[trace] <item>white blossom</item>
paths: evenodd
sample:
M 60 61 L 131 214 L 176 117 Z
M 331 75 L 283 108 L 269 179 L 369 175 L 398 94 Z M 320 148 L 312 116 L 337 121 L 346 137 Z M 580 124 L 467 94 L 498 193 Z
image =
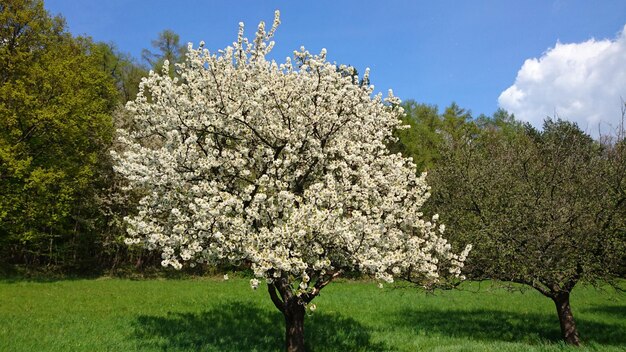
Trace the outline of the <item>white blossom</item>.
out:
M 125 151 L 112 154 L 117 162 L 115 170 L 127 179 L 131 188 L 143 195 L 135 215 L 127 218 L 129 244 L 141 243 L 149 249 L 162 251 L 162 265 L 180 269 L 184 263 L 247 263 L 256 277 L 249 282 L 256 289 L 260 279 L 288 278 L 299 293 L 312 292 L 320 278 L 345 270 L 357 270 L 384 282 L 392 282 L 394 276 L 412 273 L 437 281 L 442 269 L 458 276 L 469 248 L 460 255 L 452 254 L 450 245 L 440 236 L 445 226 L 436 224 L 437 214 L 430 223 L 422 219 L 421 207 L 429 195 L 424 173 L 418 176 L 412 159 L 390 153 L 386 146 L 393 139 L 392 130 L 401 127 L 399 100 L 390 92 L 386 98 L 373 94 L 373 87 L 353 82 L 352 68 L 328 62 L 326 50 L 316 56 L 302 48 L 281 64 L 265 58 L 272 46 L 269 40 L 279 22 L 277 17 L 269 33 L 261 23 L 253 41 L 245 39 L 241 23 L 238 39 L 230 47 L 212 53 L 202 45 L 196 50 L 190 45 L 184 62 L 176 65 L 179 77 L 172 79 L 165 71 L 161 74 L 152 72 L 142 81 L 137 99 L 128 103 L 127 108 L 134 118 L 134 128 L 118 131 Z

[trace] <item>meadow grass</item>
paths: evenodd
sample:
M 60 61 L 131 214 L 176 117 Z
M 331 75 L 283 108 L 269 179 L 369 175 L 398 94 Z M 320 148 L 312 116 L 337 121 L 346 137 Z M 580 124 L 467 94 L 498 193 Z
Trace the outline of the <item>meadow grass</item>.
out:
M 284 330 L 282 315 L 272 306 L 264 284 L 256 291 L 251 290 L 246 279 L 239 278 L 226 281 L 213 278 L 167 280 L 163 279 L 137 280 L 102 278 L 86 280 L 66 280 L 43 282 L 19 280 L 0 280 L 0 351 L 265 351 L 282 349 Z M 570 348 L 559 342 L 559 325 L 552 302 L 534 291 L 512 292 L 482 284 L 471 282 L 463 284 L 461 290 L 441 291 L 431 294 L 412 287 L 389 285 L 380 290 L 375 283 L 362 281 L 344 281 L 329 285 L 315 301 L 318 309 L 306 317 L 305 327 L 307 348 L 315 351 L 626 351 L 626 296 L 610 289 L 600 290 L 582 286 L 575 289 L 572 296 L 572 305 L 584 345 L 582 349 Z

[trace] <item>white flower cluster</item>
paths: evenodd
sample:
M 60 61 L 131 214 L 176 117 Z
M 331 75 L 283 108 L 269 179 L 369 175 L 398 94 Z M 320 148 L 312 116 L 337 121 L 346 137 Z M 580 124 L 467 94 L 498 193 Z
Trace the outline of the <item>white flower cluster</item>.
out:
M 373 88 L 359 85 L 354 79 L 351 68 L 327 62 L 325 50 L 315 56 L 302 48 L 280 65 L 265 58 L 274 43 L 269 40 L 279 22 L 277 16 L 271 31 L 267 33 L 262 22 L 252 43 L 244 38 L 241 24 L 237 43 L 215 53 L 189 45 L 186 61 L 177 66 L 178 77 L 153 73 L 142 81 L 137 99 L 126 106 L 134 117 L 135 129 L 118 131 L 126 151 L 114 155 L 117 162 L 116 171 L 125 176 L 132 188 L 144 192 L 136 215 L 126 219 L 129 226 L 127 244 L 139 243 L 162 252 L 163 265 L 180 269 L 184 262 L 250 264 L 256 278 L 250 282 L 256 289 L 261 279 L 289 278 L 298 294 L 309 292 L 316 281 L 339 270 L 357 270 L 389 283 L 394 276 L 414 273 L 435 279 L 443 267 L 458 276 L 468 249 L 460 255 L 453 254 L 448 243 L 441 236 L 444 226 L 422 219 L 420 208 L 429 195 L 424 175 L 417 177 L 411 160 L 389 152 L 385 144 L 392 139 L 392 130 L 399 127 L 402 111 L 391 91 L 388 97 L 372 96 Z

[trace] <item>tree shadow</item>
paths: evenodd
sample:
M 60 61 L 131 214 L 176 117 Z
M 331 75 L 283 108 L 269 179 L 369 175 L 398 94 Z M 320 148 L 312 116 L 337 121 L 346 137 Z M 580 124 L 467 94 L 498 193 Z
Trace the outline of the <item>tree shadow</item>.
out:
M 157 348 L 166 351 L 188 350 L 199 351 L 275 351 L 284 349 L 284 320 L 282 314 L 262 309 L 249 302 L 235 302 L 226 303 L 201 313 L 169 313 L 165 316 L 153 316 L 143 315 L 138 317 L 135 324 L 134 336 L 143 347 Z M 379 351 L 390 350 L 385 345 L 373 342 L 366 327 L 351 318 L 317 312 L 305 320 L 305 339 L 307 350 L 314 351 Z
M 72 281 L 93 280 L 101 277 L 95 275 L 75 276 L 53 276 L 55 275 L 47 276 L 36 276 L 0 276 L 0 283 L 7 284 L 32 283 L 53 283 L 67 281 Z
M 437 334 L 459 337 L 467 337 L 478 340 L 496 340 L 510 342 L 541 343 L 546 341 L 561 342 L 560 327 L 556 315 L 529 313 L 527 314 L 485 309 L 468 311 L 462 310 L 434 310 L 407 310 L 397 316 L 395 323 L 412 328 L 416 333 Z M 626 332 L 621 325 L 604 323 L 583 319 L 579 319 L 575 316 L 577 326 L 583 342 L 593 342 L 608 345 L 626 345 Z
M 610 316 L 613 318 L 619 318 L 626 319 L 626 306 L 608 305 L 601 305 L 599 306 L 595 306 L 586 308 L 583 310 L 584 312 L 595 313 Z

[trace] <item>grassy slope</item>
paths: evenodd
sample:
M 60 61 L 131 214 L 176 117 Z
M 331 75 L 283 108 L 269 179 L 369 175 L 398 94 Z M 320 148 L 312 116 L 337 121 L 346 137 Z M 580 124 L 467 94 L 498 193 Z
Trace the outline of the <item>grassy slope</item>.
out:
M 281 350 L 283 341 L 283 318 L 271 304 L 264 286 L 253 292 L 244 279 L 153 280 L 137 281 L 114 279 L 70 280 L 51 282 L 0 281 L 0 351 L 212 351 Z M 572 350 L 558 343 L 559 328 L 552 302 L 533 291 L 511 293 L 500 289 L 483 289 L 476 294 L 477 283 L 464 284 L 464 291 L 452 291 L 427 294 L 412 288 L 392 288 L 378 289 L 375 284 L 364 282 L 345 282 L 329 285 L 315 302 L 318 308 L 306 321 L 307 346 L 314 351 L 394 350 L 401 351 L 549 351 Z M 626 297 L 622 294 L 579 287 L 573 292 L 572 303 L 586 350 L 626 351 Z

